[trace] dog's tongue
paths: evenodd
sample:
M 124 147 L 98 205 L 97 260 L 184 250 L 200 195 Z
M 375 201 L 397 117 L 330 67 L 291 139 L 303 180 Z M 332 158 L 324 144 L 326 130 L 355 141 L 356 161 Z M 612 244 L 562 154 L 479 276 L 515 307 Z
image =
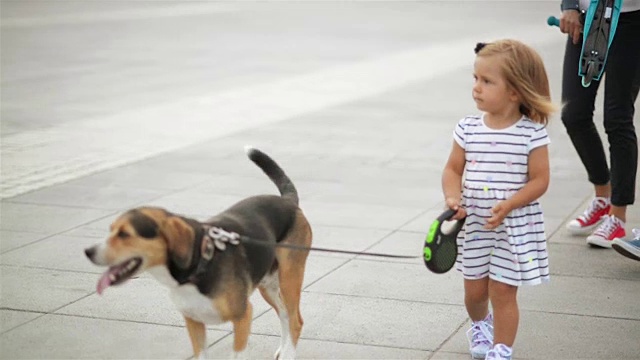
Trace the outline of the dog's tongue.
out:
M 97 284 L 97 292 L 100 296 L 104 290 L 105 289 L 110 286 L 112 282 L 111 282 L 110 278 L 111 272 L 112 271 L 108 270 L 101 276 Z

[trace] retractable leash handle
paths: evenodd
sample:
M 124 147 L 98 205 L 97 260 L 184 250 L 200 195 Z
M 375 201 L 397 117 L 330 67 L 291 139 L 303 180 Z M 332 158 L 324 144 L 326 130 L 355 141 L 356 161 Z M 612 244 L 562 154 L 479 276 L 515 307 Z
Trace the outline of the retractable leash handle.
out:
M 457 243 L 456 239 L 459 232 L 463 227 L 465 219 L 458 219 L 449 233 L 443 233 L 441 228 L 444 222 L 451 219 L 455 215 L 457 211 L 451 209 L 447 209 L 435 220 L 432 222 L 423 247 L 423 256 L 424 262 L 427 268 L 434 273 L 441 274 L 450 270 L 455 263 L 457 256 Z

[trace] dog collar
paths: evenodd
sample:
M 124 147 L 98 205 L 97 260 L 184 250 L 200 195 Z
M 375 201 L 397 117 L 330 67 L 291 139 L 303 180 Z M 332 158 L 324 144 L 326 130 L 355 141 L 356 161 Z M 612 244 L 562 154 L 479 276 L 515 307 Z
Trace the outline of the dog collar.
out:
M 201 240 L 199 261 L 195 271 L 189 278 L 190 282 L 196 283 L 199 277 L 204 273 L 206 273 L 208 266 L 217 251 L 222 251 L 226 250 L 228 245 L 237 246 L 240 242 L 240 235 L 236 233 L 226 231 L 222 228 L 205 225 L 204 228 L 204 233 Z

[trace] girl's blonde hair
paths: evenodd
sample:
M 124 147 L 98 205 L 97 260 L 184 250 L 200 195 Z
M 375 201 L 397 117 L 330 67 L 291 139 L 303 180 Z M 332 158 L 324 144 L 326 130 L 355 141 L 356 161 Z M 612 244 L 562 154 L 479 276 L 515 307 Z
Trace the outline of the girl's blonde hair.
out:
M 520 112 L 535 122 L 544 124 L 548 123 L 550 115 L 556 110 L 556 106 L 551 102 L 548 77 L 542 59 L 534 49 L 516 40 L 506 39 L 484 44 L 478 44 L 476 51 L 477 56 L 488 56 L 497 55 L 502 58 L 501 67 L 507 82 L 521 97 Z

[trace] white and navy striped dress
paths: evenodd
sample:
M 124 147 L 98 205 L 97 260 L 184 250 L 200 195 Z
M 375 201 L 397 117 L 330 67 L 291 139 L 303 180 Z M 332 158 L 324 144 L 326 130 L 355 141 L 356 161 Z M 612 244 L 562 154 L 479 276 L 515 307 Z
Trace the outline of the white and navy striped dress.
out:
M 466 279 L 479 279 L 488 276 L 494 280 L 516 286 L 525 285 L 535 285 L 549 280 L 549 271 L 547 247 L 542 210 L 538 200 L 510 212 L 501 225 L 492 230 L 483 229 L 487 219 L 491 216 L 491 208 L 498 202 L 509 198 L 525 185 L 528 180 L 528 156 L 531 150 L 537 147 L 547 145 L 550 141 L 544 125 L 535 123 L 526 117 L 521 118 L 516 124 L 505 129 L 496 130 L 486 127 L 482 117 L 466 117 L 459 122 L 454 131 L 454 139 L 465 151 L 465 168 L 462 203 L 467 213 L 466 223 L 458 238 L 458 250 L 457 269 L 462 272 Z

